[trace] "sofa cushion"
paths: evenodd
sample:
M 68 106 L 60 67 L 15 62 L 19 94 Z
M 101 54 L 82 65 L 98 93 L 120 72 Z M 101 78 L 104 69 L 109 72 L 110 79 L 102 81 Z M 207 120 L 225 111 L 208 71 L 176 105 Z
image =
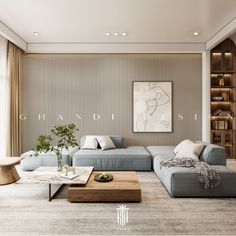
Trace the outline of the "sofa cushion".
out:
M 131 170 L 150 171 L 152 167 L 152 160 L 150 155 L 144 147 L 138 146 L 130 146 L 126 148 L 119 148 L 115 149 L 105 150 L 104 151 L 100 149 L 96 150 L 80 150 L 75 153 L 73 157 L 73 166 L 94 166 L 94 170 Z
M 22 159 L 20 165 L 23 171 L 32 171 L 36 169 L 41 166 L 57 166 L 57 157 L 55 153 L 53 152 L 46 152 L 48 153 L 43 152 L 39 153 L 39 154 L 37 157 L 33 155 L 36 153 L 32 150 L 27 152 L 26 152 L 21 155 Z M 69 147 L 69 149 L 68 150 L 64 149 L 62 151 L 63 161 L 63 165 L 65 164 L 72 165 L 72 156 L 78 149 L 78 147 Z
M 81 149 L 97 149 L 98 146 L 98 142 L 96 136 L 86 136 L 86 137 L 82 146 L 81 145 Z
M 122 148 L 126 147 L 124 145 L 124 137 L 117 135 L 109 135 L 113 142 L 116 148 Z M 81 148 L 84 144 L 86 137 L 87 136 L 82 136 L 80 140 L 80 146 Z M 98 135 L 93 135 L 96 136 L 100 136 Z
M 184 144 L 185 145 L 187 143 L 192 143 L 192 141 L 191 141 L 189 139 L 181 141 L 176 147 L 175 146 L 174 153 L 177 155 L 179 151 L 180 151 Z
M 175 157 L 174 151 L 175 147 L 176 146 L 147 146 L 146 148 L 148 151 L 152 156 L 153 157 L 158 156 L 161 160 L 165 160 L 170 159 L 174 157 Z
M 193 160 L 199 161 L 199 157 L 201 153 L 205 147 L 206 145 L 202 143 L 200 143 L 186 142 L 182 144 L 177 153 L 175 157 L 176 158 L 188 158 L 195 159 Z
M 116 148 L 112 140 L 109 136 L 97 136 L 97 140 L 102 150 L 105 150 L 112 149 Z
M 218 145 L 210 144 L 205 142 L 199 141 L 195 142 L 197 143 L 201 143 L 206 144 L 206 146 L 200 156 L 199 159 L 211 165 L 226 165 L 226 152 L 225 148 L 222 147 Z
M 236 188 L 232 187 L 236 185 L 236 172 L 223 165 L 215 165 L 214 168 L 219 172 L 221 179 L 220 185 L 214 188 L 209 189 L 205 189 L 203 183 L 199 183 L 197 180 L 194 167 L 190 168 L 180 167 L 160 167 L 160 162 L 161 162 L 160 158 L 156 157 L 155 156 L 153 166 L 155 172 L 166 189 L 172 197 L 236 197 Z

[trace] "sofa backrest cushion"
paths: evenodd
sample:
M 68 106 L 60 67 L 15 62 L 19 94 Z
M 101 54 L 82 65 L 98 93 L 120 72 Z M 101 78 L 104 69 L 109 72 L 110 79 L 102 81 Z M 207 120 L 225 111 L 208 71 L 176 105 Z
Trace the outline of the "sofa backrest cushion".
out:
M 202 143 L 206 144 L 206 146 L 202 152 L 199 159 L 211 165 L 226 165 L 226 152 L 225 148 L 221 147 L 222 146 L 207 143 L 207 142 L 198 141 L 195 143 Z
M 126 147 L 124 145 L 124 137 L 117 135 L 108 135 L 112 140 L 116 148 L 122 148 Z M 82 136 L 80 140 L 80 147 L 83 147 L 86 137 L 87 136 Z M 92 135 L 95 136 L 103 136 L 101 135 Z

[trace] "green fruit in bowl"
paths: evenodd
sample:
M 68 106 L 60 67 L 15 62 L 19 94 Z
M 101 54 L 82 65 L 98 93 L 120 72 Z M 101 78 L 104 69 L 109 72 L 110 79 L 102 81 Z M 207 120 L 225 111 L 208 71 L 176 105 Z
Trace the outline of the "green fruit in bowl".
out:
M 110 176 L 105 172 L 102 172 L 99 176 L 100 179 L 106 179 Z

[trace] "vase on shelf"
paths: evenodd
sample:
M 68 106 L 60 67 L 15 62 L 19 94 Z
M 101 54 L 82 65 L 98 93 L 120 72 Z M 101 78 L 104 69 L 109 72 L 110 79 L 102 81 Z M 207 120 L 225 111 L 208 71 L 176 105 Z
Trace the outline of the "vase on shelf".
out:
M 218 75 L 219 82 L 219 86 L 224 86 L 225 85 L 224 80 L 224 76 L 222 75 Z

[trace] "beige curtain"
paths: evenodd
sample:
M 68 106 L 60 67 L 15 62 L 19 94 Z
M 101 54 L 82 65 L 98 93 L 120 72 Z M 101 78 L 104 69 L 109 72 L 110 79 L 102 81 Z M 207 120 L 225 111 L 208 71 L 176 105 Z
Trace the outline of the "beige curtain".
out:
M 19 156 L 21 153 L 21 132 L 20 121 L 19 117 L 20 117 L 21 94 L 21 64 L 22 50 L 17 47 L 13 43 L 9 42 L 8 45 L 8 60 L 7 65 L 8 69 L 9 89 L 9 116 L 7 144 L 7 156 Z

